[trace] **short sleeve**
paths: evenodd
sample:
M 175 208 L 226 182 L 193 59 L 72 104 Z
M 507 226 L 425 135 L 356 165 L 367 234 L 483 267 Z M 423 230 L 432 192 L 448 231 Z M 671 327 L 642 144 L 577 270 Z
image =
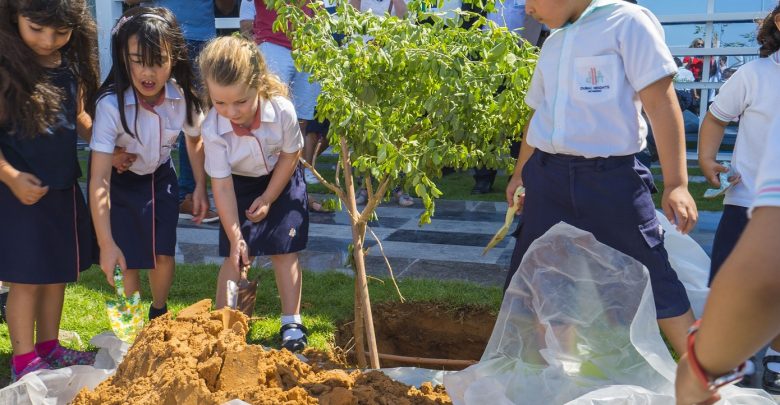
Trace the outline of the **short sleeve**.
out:
M 193 108 L 192 115 L 192 125 L 188 124 L 186 119 L 183 125 L 183 132 L 188 136 L 193 137 L 197 137 L 201 135 L 201 127 L 204 120 L 204 115 L 202 111 L 199 111 Z
M 239 14 L 239 20 L 254 20 L 256 15 L 256 11 L 255 2 L 252 0 L 242 0 L 240 5 Z
M 748 83 L 750 74 L 748 65 L 738 70 L 721 86 L 718 94 L 711 105 L 709 111 L 718 119 L 725 122 L 729 122 L 738 118 L 748 107 L 749 94 Z
M 774 123 L 771 127 L 768 137 L 767 144 L 762 157 L 757 176 L 756 187 L 757 192 L 749 212 L 758 207 L 770 206 L 773 207 L 780 207 L 780 171 L 777 167 L 777 162 L 780 161 L 780 119 L 775 119 Z
M 216 124 L 217 116 L 216 111 L 212 109 L 204 121 L 202 127 L 202 134 L 205 156 L 205 161 L 204 165 L 206 173 L 213 178 L 225 178 L 231 176 L 232 170 L 229 161 L 228 146 L 224 139 L 216 132 Z
M 544 101 L 544 86 L 543 73 L 539 62 L 537 62 L 529 87 L 525 97 L 525 101 L 528 106 L 534 110 L 538 110 Z
M 676 75 L 677 67 L 665 41 L 663 29 L 658 21 L 647 9 L 637 8 L 627 16 L 629 20 L 624 26 L 620 38 L 620 52 L 623 62 L 627 79 L 635 91 L 639 92 L 649 85 L 665 77 Z
M 283 133 L 282 136 L 283 142 L 282 151 L 286 153 L 294 153 L 298 151 L 302 148 L 304 143 L 303 138 L 295 111 L 293 105 L 289 100 L 282 98 L 278 98 L 274 101 L 278 102 L 281 116 L 280 121 Z
M 121 122 L 117 105 L 117 95 L 110 93 L 101 98 L 98 102 L 96 108 L 95 117 L 92 128 L 92 135 L 90 143 L 90 149 L 99 152 L 113 154 L 115 149 L 117 136 L 122 133 Z

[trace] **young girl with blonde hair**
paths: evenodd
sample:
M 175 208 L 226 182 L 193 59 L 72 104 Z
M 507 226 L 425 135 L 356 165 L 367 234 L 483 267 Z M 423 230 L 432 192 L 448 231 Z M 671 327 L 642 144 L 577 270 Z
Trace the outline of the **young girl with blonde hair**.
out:
M 212 179 L 212 188 L 221 223 L 218 253 L 225 258 L 218 277 L 216 304 L 219 309 L 227 304 L 227 280 L 239 281 L 241 266 L 248 265 L 259 255 L 269 255 L 273 264 L 282 310 L 280 333 L 283 347 L 291 351 L 301 351 L 307 343 L 306 330 L 300 317 L 301 275 L 297 252 L 305 248 L 308 236 L 308 219 L 306 186 L 299 162 L 303 140 L 294 107 L 288 96 L 287 88 L 276 75 L 270 73 L 257 47 L 246 39 L 235 37 L 221 37 L 210 42 L 201 53 L 198 62 L 211 108 L 202 124 L 202 136 L 206 154 L 205 169 Z

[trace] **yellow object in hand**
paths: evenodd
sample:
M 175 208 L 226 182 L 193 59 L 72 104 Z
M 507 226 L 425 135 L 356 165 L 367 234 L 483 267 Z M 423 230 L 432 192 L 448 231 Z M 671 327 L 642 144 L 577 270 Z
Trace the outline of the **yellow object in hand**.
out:
M 484 249 L 482 253 L 483 256 L 491 249 L 497 245 L 506 235 L 517 211 L 519 206 L 519 197 L 525 192 L 525 188 L 522 186 L 518 186 L 513 195 L 513 205 L 507 208 L 507 212 L 505 217 L 505 221 L 503 225 L 493 237 Z

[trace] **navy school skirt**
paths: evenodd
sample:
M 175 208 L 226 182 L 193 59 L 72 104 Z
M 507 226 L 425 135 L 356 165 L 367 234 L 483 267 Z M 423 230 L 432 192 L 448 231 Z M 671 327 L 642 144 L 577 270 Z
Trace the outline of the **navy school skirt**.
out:
M 264 192 L 270 181 L 273 171 L 269 175 L 258 177 L 251 177 L 232 175 L 233 184 L 236 197 L 239 222 L 241 226 L 242 235 L 248 247 L 250 256 L 277 255 L 301 251 L 306 248 L 308 237 L 309 219 L 307 207 L 307 194 L 303 174 L 302 166 L 298 165 L 288 183 L 275 202 L 271 204 L 268 215 L 260 222 L 254 223 L 247 219 L 245 212 L 256 198 Z M 219 243 L 219 254 L 223 257 L 229 256 L 230 250 L 230 242 L 220 222 Z
M 56 190 L 50 189 L 37 203 L 28 206 L 21 203 L 4 183 L 0 183 L 0 280 L 13 283 L 32 284 L 52 284 L 73 282 L 77 281 L 79 272 L 89 268 L 92 262 L 92 255 L 94 240 L 90 217 L 81 188 L 77 185 L 67 189 Z
M 718 271 L 733 250 L 746 227 L 749 219 L 747 214 L 749 208 L 735 205 L 725 204 L 722 215 L 714 237 L 711 255 L 711 260 L 710 273 L 708 285 L 711 285 Z
M 639 261 L 648 269 L 658 318 L 670 318 L 684 314 L 690 307 L 686 291 L 670 264 L 663 243 L 663 230 L 657 218 L 651 194 L 657 191 L 653 182 L 652 173 L 632 156 L 624 156 L 590 159 L 574 156 L 549 154 L 537 149 L 523 168 L 522 177 L 527 191 L 522 218 L 514 235 L 517 237 L 505 286 L 506 289 L 530 244 L 549 230 L 554 225 L 562 221 L 593 234 L 599 241 Z
M 111 204 L 110 215 L 112 234 L 115 241 L 124 254 L 128 269 L 151 269 L 156 268 L 156 255 L 174 256 L 176 245 L 176 229 L 178 221 L 178 186 L 176 174 L 170 159 L 161 165 L 153 174 L 139 175 L 129 171 L 120 174 L 112 168 L 110 198 Z

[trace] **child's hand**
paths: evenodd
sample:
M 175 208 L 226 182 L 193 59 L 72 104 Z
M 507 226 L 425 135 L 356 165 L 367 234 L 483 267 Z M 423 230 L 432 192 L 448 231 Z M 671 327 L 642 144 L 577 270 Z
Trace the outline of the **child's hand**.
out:
M 730 170 L 724 166 L 720 164 L 714 159 L 709 159 L 705 160 L 699 159 L 699 165 L 705 178 L 706 178 L 708 182 L 716 188 L 720 188 L 721 185 L 719 177 L 719 173 L 725 173 Z
M 104 273 L 108 282 L 112 286 L 114 286 L 114 271 L 116 266 L 119 265 L 120 269 L 124 272 L 127 268 L 126 262 L 123 254 L 120 248 L 115 243 L 106 247 L 100 246 L 100 259 L 99 263 L 101 269 Z
M 506 195 L 506 199 L 509 207 L 512 207 L 514 203 L 514 194 L 517 187 L 523 186 L 523 181 L 519 176 L 516 178 L 513 176 L 509 181 L 505 191 Z M 516 214 L 520 214 L 523 208 L 525 196 L 525 192 L 520 195 L 518 201 L 518 205 L 517 209 Z
M 714 392 L 705 389 L 692 370 L 686 353 L 680 359 L 678 364 L 675 385 L 676 405 L 694 405 L 692 404 L 706 405 L 713 404 L 720 399 L 720 395 Z
M 193 211 L 192 213 L 193 217 L 191 220 L 197 224 L 200 224 L 207 212 L 209 208 L 209 203 L 207 195 L 205 188 L 196 185 L 196 186 L 193 192 Z
M 47 186 L 43 186 L 41 181 L 37 177 L 32 174 L 24 172 L 18 172 L 9 186 L 10 189 L 20 202 L 25 205 L 32 205 L 38 202 L 48 191 L 49 187 Z
M 127 153 L 125 148 L 121 147 L 115 147 L 112 160 L 112 165 L 120 174 L 129 169 L 129 168 L 137 158 L 137 155 L 132 153 Z
M 665 187 L 661 204 L 665 215 L 670 222 L 676 226 L 677 230 L 684 234 L 688 234 L 694 227 L 698 219 L 698 213 L 695 203 L 686 186 L 679 186 L 675 187 Z
M 259 222 L 264 219 L 267 215 L 269 211 L 271 204 L 267 202 L 262 195 L 255 199 L 249 208 L 246 212 L 246 215 L 249 220 L 255 223 Z
M 242 265 L 250 264 L 248 252 L 248 248 L 246 243 L 243 239 L 239 239 L 236 243 L 231 243 L 230 261 L 233 266 L 240 271 Z

